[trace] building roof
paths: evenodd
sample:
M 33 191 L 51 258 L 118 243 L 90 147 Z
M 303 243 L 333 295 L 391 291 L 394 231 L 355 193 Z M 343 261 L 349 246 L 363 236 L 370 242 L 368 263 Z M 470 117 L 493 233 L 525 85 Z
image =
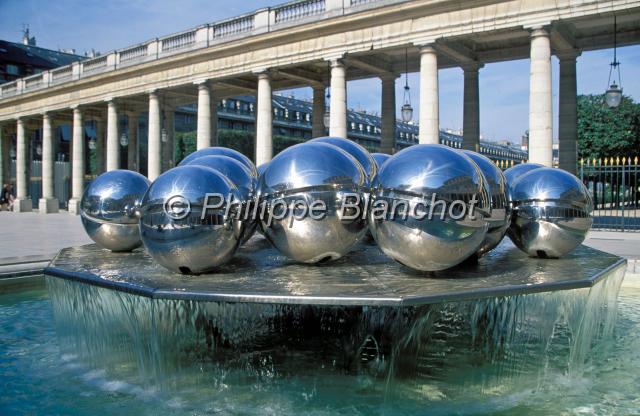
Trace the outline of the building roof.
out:
M 79 55 L 75 55 L 25 44 L 0 40 L 0 62 L 13 63 L 43 68 L 53 68 L 70 64 L 70 63 L 84 59 L 85 57 Z

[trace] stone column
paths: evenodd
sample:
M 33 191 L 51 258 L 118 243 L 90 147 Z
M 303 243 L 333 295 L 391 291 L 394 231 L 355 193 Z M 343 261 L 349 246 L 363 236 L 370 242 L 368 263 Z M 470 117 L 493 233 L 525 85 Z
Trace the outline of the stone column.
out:
M 212 140 L 211 136 L 212 118 L 211 120 L 212 112 L 212 103 L 210 85 L 205 81 L 198 84 L 198 97 L 197 120 L 197 150 L 212 146 L 211 145 Z
M 218 100 L 212 93 L 211 98 L 211 146 L 218 146 Z M 173 133 L 172 137 L 176 136 Z
M 549 35 L 548 31 L 542 28 L 536 28 L 531 32 L 530 49 L 531 58 L 530 67 L 529 126 L 529 161 L 547 166 L 552 166 L 553 159 L 552 154 L 552 103 L 551 52 Z
M 321 137 L 325 135 L 324 117 L 325 105 L 325 90 L 324 86 L 318 85 L 313 87 L 312 127 L 312 138 Z
M 50 115 L 46 113 L 43 116 L 42 151 L 42 197 L 39 201 L 39 210 L 40 214 L 55 213 L 59 212 L 59 202 L 54 196 L 54 154 L 55 154 L 53 142 L 54 128 Z
M 161 173 L 161 114 L 159 98 L 157 92 L 154 91 L 149 94 L 148 128 L 148 178 L 152 181 L 156 179 Z
M 473 64 L 467 64 L 462 67 L 464 74 L 464 92 L 463 115 L 463 139 L 462 148 L 474 151 L 479 151 L 480 141 L 480 120 L 479 97 L 479 69 L 484 65 L 477 63 Z
M 127 160 L 128 170 L 138 172 L 138 114 L 134 112 L 130 112 L 127 114 L 128 142 L 128 149 Z
M 132 171 L 139 172 L 139 160 L 138 156 L 139 152 L 138 147 L 138 125 L 139 121 L 137 112 L 127 112 L 127 133 L 128 137 L 127 156 L 127 169 Z
M 29 179 L 27 173 L 27 165 L 29 157 L 27 147 L 27 135 L 25 123 L 25 120 L 19 118 L 17 121 L 17 134 L 16 157 L 16 199 L 14 203 L 14 212 L 32 212 L 32 202 L 28 195 L 28 183 Z
M 78 106 L 73 109 L 73 117 L 72 138 L 73 142 L 72 165 L 72 197 L 69 201 L 68 206 L 69 213 L 78 215 L 80 212 L 80 204 L 84 188 L 85 164 L 84 128 L 83 119 L 83 112 Z
M 272 130 L 273 111 L 272 106 L 272 91 L 269 73 L 259 73 L 258 78 L 257 105 L 256 130 L 256 164 L 257 166 L 270 161 L 273 155 Z
M 577 173 L 577 141 L 578 137 L 577 124 L 577 96 L 576 73 L 576 58 L 581 54 L 577 51 L 573 50 L 557 52 L 560 64 L 559 97 L 559 167 L 573 174 Z
M 380 153 L 393 154 L 395 150 L 396 142 L 396 113 L 395 90 L 395 83 L 397 76 L 394 74 L 389 74 L 381 77 L 382 86 L 381 109 L 381 130 Z
M 100 117 L 96 119 L 96 174 L 104 173 L 105 169 L 105 128 L 104 117 Z
M 174 110 L 173 106 L 165 106 L 164 117 L 164 127 L 166 134 L 166 142 L 162 142 L 162 155 L 163 153 L 162 162 L 162 170 L 166 171 L 174 167 Z
M 331 78 L 330 118 L 329 135 L 335 137 L 341 137 L 346 139 L 348 137 L 347 130 L 347 93 L 346 70 L 344 63 L 341 59 L 336 59 L 331 61 Z
M 419 143 L 424 144 L 439 144 L 439 106 L 438 83 L 438 72 L 437 55 L 436 50 L 430 45 L 420 48 L 420 92 L 419 137 Z
M 9 137 L 4 131 L 4 126 L 0 123 L 0 186 L 4 186 L 4 184 L 8 183 L 9 179 L 7 174 L 6 169 L 8 165 L 8 160 L 7 156 L 9 156 L 9 146 L 7 146 L 7 142 L 6 137 Z
M 108 102 L 107 117 L 107 149 L 106 171 L 120 169 L 120 152 L 119 133 L 118 112 L 117 105 L 113 99 Z

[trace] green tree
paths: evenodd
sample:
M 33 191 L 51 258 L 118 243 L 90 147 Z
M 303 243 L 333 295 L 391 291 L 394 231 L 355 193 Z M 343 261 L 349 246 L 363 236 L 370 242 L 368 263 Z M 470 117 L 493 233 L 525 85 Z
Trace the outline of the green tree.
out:
M 640 153 L 640 104 L 636 103 L 629 97 L 624 96 L 619 107 L 615 108 L 610 108 L 606 106 L 602 95 L 580 95 L 577 99 L 578 123 L 578 147 L 579 157 L 587 159 L 617 156 L 632 156 Z
M 218 145 L 236 150 L 253 160 L 255 153 L 255 134 L 251 131 L 244 130 L 218 129 Z M 176 132 L 174 146 L 175 146 L 176 162 L 178 163 L 188 155 L 196 150 L 196 132 Z M 273 137 L 274 155 L 291 146 L 306 141 L 306 139 L 300 137 L 278 136 Z

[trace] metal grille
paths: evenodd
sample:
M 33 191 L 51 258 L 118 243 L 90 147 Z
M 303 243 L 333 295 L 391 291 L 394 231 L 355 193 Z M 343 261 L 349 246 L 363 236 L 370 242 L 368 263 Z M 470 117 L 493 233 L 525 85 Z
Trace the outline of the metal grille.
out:
M 606 230 L 629 231 L 640 232 L 640 189 L 638 157 L 630 158 L 611 157 L 600 159 L 580 160 L 579 176 L 592 195 L 594 206 L 594 221 L 593 228 Z

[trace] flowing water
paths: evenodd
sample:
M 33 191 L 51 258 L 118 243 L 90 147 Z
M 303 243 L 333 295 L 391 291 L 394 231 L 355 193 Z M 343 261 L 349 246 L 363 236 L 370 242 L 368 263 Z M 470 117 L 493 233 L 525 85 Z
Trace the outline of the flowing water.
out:
M 47 278 L 48 290 L 0 296 L 0 414 L 127 414 L 150 415 L 177 414 L 430 414 L 640 414 L 640 288 L 621 287 L 621 271 L 596 284 L 593 288 L 406 308 L 322 307 L 209 303 L 191 301 L 155 300 L 54 278 Z

